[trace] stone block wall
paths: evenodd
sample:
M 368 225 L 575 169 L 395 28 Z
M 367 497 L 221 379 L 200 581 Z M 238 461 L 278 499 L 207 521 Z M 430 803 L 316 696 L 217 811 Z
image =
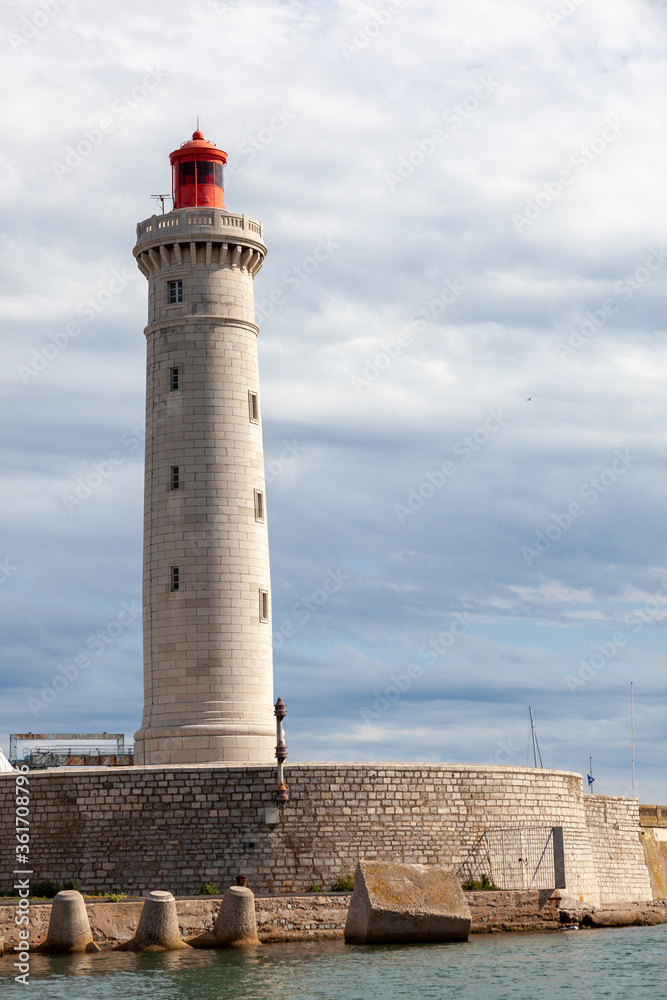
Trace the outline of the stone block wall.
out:
M 141 728 L 135 736 L 135 760 L 141 766 L 222 761 L 272 763 L 275 749 L 269 559 L 257 349 L 258 329 L 254 322 L 253 280 L 266 252 L 259 223 L 215 209 L 181 210 L 140 222 L 135 253 L 149 284 L 149 324 L 146 328 L 147 366 L 143 600 L 144 656 L 144 712 Z M 169 302 L 172 282 L 180 282 L 181 303 Z
M 351 893 L 317 894 L 256 897 L 255 902 L 258 936 L 263 943 L 297 940 L 319 940 L 343 937 Z M 488 932 L 502 930 L 533 930 L 556 929 L 559 925 L 559 897 L 548 892 L 517 891 L 513 892 L 466 892 L 466 900 L 471 910 L 472 932 Z M 115 903 L 107 901 L 85 901 L 94 940 L 103 947 L 113 947 L 134 937 L 139 921 L 144 900 L 134 899 Z M 185 941 L 191 942 L 213 928 L 221 903 L 221 897 L 209 897 L 195 899 L 177 899 L 176 906 L 180 933 Z M 5 953 L 14 957 L 13 946 L 19 943 L 18 929 L 14 921 L 15 903 L 0 903 L 0 956 L 3 942 Z M 51 902 L 30 904 L 31 947 L 35 948 L 46 940 L 51 911 Z
M 276 777 L 273 767 L 241 765 L 174 765 L 30 773 L 31 861 L 35 879 L 66 880 L 77 876 L 87 891 L 136 893 L 160 887 L 178 893 L 197 893 L 205 881 L 224 888 L 242 873 L 255 893 L 302 892 L 316 882 L 328 890 L 337 875 L 353 871 L 358 857 L 459 866 L 486 828 L 553 824 L 564 828 L 567 893 L 593 904 L 652 898 L 648 870 L 631 831 L 640 827 L 636 800 L 617 799 L 583 796 L 580 774 L 527 768 L 455 764 L 419 764 L 325 763 L 289 765 L 286 770 L 291 800 L 280 807 L 280 823 L 269 826 L 265 807 L 275 805 Z M 1 855 L 0 890 L 11 885 L 14 862 L 14 779 L 0 774 Z
M 641 828 L 639 822 L 638 807 L 634 804 L 635 800 L 620 797 L 596 795 L 584 795 L 583 800 L 593 859 L 600 891 L 600 906 L 610 903 L 652 898 L 649 874 L 645 858 Z M 642 896 L 637 896 L 637 874 L 642 868 L 647 871 L 642 880 Z
M 639 805 L 639 811 L 644 851 L 649 872 L 654 899 L 659 900 L 667 899 L 667 807 L 656 805 Z

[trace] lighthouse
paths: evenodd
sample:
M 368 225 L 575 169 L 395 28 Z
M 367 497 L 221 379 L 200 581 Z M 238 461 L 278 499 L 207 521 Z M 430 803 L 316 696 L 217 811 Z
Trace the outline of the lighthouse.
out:
M 143 591 L 144 650 L 144 712 L 140 730 L 135 735 L 135 765 L 219 762 L 267 763 L 275 759 L 270 577 L 253 282 L 266 255 L 261 222 L 224 209 L 224 167 L 228 156 L 198 130 L 171 155 L 173 210 L 138 223 L 134 257 L 148 281 L 147 368 Z

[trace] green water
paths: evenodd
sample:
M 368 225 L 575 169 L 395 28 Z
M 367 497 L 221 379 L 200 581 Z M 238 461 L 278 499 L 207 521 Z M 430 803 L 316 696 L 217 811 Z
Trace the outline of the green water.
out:
M 40 1000 L 228 1000 L 440 1000 L 604 1000 L 667 1000 L 667 924 L 656 927 L 517 935 L 475 935 L 468 944 L 411 946 L 351 947 L 338 942 L 279 944 L 238 951 L 200 951 L 139 955 L 109 952 L 77 957 L 32 957 L 29 987 L 13 982 L 12 958 L 0 958 L 0 997 L 34 996 Z

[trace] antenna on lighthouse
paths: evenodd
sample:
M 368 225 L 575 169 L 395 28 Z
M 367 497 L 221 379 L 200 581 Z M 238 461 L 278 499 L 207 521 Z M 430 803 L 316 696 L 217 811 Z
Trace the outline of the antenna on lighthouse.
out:
M 159 194 L 155 195 L 150 195 L 151 199 L 155 200 L 161 204 L 162 214 L 165 214 L 165 205 L 164 207 L 165 198 L 171 198 L 171 194 Z

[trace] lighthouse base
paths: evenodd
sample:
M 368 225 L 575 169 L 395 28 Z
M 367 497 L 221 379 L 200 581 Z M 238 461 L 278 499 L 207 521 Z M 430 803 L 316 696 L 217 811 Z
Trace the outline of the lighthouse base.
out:
M 238 724 L 214 725 L 185 725 L 178 727 L 144 727 L 134 734 L 134 765 L 149 765 L 227 763 L 269 764 L 275 762 L 275 729 L 270 726 L 253 726 Z

